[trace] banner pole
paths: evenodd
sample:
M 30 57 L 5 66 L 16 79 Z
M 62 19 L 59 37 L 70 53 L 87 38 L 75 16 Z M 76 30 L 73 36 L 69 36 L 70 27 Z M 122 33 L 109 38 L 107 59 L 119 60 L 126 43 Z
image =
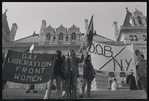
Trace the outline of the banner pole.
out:
M 53 70 L 51 78 L 48 82 L 47 85 L 47 87 L 44 98 L 42 99 L 50 99 L 50 96 L 53 82 L 54 78 L 54 72 L 53 74 L 54 70 Z M 55 64 L 55 60 L 54 58 L 54 62 Z
M 52 78 L 48 81 L 47 86 L 47 87 L 44 98 L 42 99 L 50 99 L 50 97 L 52 86 L 54 78 L 54 76 L 52 76 Z

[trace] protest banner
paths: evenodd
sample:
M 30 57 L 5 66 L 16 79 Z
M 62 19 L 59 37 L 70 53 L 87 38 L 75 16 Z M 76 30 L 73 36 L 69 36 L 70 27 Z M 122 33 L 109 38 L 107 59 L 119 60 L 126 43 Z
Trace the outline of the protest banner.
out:
M 134 72 L 136 71 L 134 60 L 134 58 L 133 45 L 111 45 L 100 43 L 93 41 L 92 44 L 91 51 L 90 49 L 92 61 L 94 69 L 102 71 L 106 71 L 119 72 L 131 70 Z
M 38 54 L 19 52 L 11 50 L 8 50 L 8 52 L 5 61 L 3 65 L 3 79 L 5 79 L 5 80 L 17 83 L 30 84 L 36 84 L 48 82 L 50 80 L 53 73 L 54 66 L 55 62 L 55 54 Z

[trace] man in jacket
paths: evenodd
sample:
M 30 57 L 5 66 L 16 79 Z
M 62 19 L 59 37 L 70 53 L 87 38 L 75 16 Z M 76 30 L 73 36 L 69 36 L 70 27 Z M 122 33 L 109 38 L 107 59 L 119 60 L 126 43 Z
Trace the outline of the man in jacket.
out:
M 56 53 L 56 58 L 54 70 L 54 77 L 56 81 L 57 91 L 57 99 L 60 99 L 61 97 L 61 88 L 62 74 L 62 70 L 63 60 L 61 56 L 61 54 L 62 54 L 60 50 L 57 50 Z
M 73 49 L 70 49 L 68 53 L 68 57 L 66 59 L 64 63 L 64 67 L 66 72 L 66 87 L 67 91 L 66 89 L 67 93 L 67 99 L 73 98 L 71 99 L 77 99 L 77 94 L 76 96 L 77 88 L 77 77 L 79 76 L 78 63 L 81 63 L 83 60 L 84 58 L 82 53 L 81 59 L 77 57 L 76 57 L 75 53 Z M 72 89 L 72 94 L 71 92 Z
M 147 62 L 148 61 L 144 60 L 144 55 L 142 54 L 140 55 L 137 56 L 137 57 L 139 61 L 137 65 L 136 72 L 137 70 L 138 83 L 140 83 L 142 88 L 143 88 L 146 93 L 147 93 Z M 141 88 L 139 87 L 138 87 L 139 89 Z

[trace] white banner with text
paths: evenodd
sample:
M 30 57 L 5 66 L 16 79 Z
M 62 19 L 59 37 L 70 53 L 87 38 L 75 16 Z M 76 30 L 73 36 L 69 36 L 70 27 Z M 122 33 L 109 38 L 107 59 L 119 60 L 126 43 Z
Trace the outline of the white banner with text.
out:
M 136 70 L 134 60 L 134 56 L 133 45 L 109 45 L 101 43 L 98 43 L 93 41 L 92 44 L 91 50 L 90 50 L 92 61 L 92 62 L 94 69 L 102 71 L 122 72 L 123 71 L 128 72 L 126 71 L 132 70 L 132 72 L 135 72 Z

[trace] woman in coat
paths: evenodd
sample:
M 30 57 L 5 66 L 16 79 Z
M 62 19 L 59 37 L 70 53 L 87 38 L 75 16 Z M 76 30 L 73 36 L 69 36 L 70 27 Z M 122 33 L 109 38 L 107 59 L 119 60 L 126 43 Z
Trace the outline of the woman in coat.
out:
M 84 96 L 85 85 L 86 86 L 87 84 L 87 97 L 90 97 L 91 95 L 91 85 L 92 81 L 94 78 L 94 71 L 93 67 L 91 63 L 91 56 L 89 55 L 87 55 L 84 61 L 83 68 L 83 80 L 82 89 L 82 93 L 80 97 L 80 98 Z
M 131 73 L 127 76 L 126 81 L 126 82 L 129 86 L 129 89 L 132 90 L 137 90 L 137 88 L 135 78 L 133 75 L 133 72 L 129 72 Z
M 83 62 L 84 56 L 83 58 L 83 54 L 82 53 L 81 59 L 76 56 L 74 50 L 72 49 L 70 49 L 68 53 L 68 57 L 66 58 L 64 62 L 64 66 L 66 78 L 66 87 L 67 99 L 77 99 L 77 94 L 76 96 L 77 88 L 77 78 L 79 75 L 78 64 L 82 62 Z M 71 92 L 72 89 L 72 94 Z

